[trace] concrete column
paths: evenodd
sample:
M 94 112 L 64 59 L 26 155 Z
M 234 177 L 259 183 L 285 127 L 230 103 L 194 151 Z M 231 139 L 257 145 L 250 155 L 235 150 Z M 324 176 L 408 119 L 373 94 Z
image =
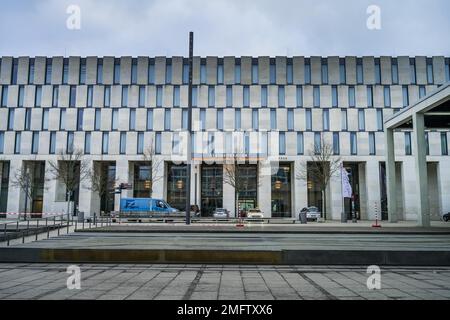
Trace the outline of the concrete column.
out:
M 166 166 L 164 161 L 159 159 L 157 160 L 162 162 L 158 165 L 157 172 L 155 172 L 155 173 L 158 178 L 155 182 L 154 180 L 153 188 L 153 192 L 152 196 L 153 198 L 157 198 L 166 199 L 166 195 L 165 186 L 167 182 L 167 173 L 165 168 Z
M 450 212 L 450 197 L 448 196 L 448 192 L 450 189 L 450 178 L 448 174 L 450 171 L 450 161 L 444 159 L 439 162 L 437 170 L 438 182 L 438 192 L 440 200 L 440 204 L 441 214 L 443 213 Z
M 424 126 L 424 115 L 420 113 L 414 113 L 412 117 L 413 119 L 413 127 L 414 133 L 413 138 L 415 165 L 417 176 L 416 184 L 418 187 L 417 207 L 418 221 L 419 226 L 426 227 L 430 226 L 429 206 L 428 199 L 428 185 L 426 155 L 426 148 Z
M 59 210 L 56 210 L 55 206 L 56 198 L 56 190 L 57 182 L 54 178 L 54 174 L 51 172 L 50 167 L 50 161 L 46 159 L 45 164 L 45 170 L 46 168 L 44 185 L 43 208 L 43 212 L 46 213 L 55 213 Z
M 303 207 L 307 207 L 308 203 L 307 195 L 308 193 L 307 187 L 307 183 L 304 179 L 299 179 L 297 176 L 301 167 L 304 165 L 301 160 L 296 160 L 294 163 L 294 186 L 293 195 L 295 203 L 295 217 L 298 218 L 298 214 L 301 210 Z
M 236 215 L 236 210 L 235 205 L 236 207 L 235 200 L 235 192 L 234 187 L 224 182 L 223 185 L 223 200 L 224 208 L 226 208 L 230 213 L 230 217 L 235 217 Z M 224 164 L 223 171 L 223 175 L 225 178 L 226 174 L 225 166 Z
M 12 186 L 11 182 L 13 181 L 16 171 L 22 167 L 24 161 L 17 159 L 10 161 L 9 187 L 8 190 L 8 195 L 7 212 L 17 213 L 21 210 L 23 210 L 23 206 L 21 206 L 22 200 L 24 197 L 21 192 L 20 188 Z M 28 205 L 28 209 L 30 208 Z
M 130 183 L 129 179 L 129 164 L 127 159 L 118 159 L 116 162 L 116 174 L 117 184 L 124 183 Z M 120 198 L 123 197 L 127 197 L 128 195 L 128 190 L 123 190 L 121 195 L 116 193 L 115 198 L 114 207 L 114 211 L 119 211 L 120 205 Z
M 365 218 L 371 220 L 375 220 L 376 216 L 376 212 L 378 215 L 378 219 L 381 220 L 381 200 L 380 183 L 379 162 L 376 160 L 370 160 L 366 162 L 365 182 L 365 186 L 367 202 L 366 206 L 367 210 L 367 214 Z M 377 213 L 375 210 L 375 205 L 377 208 Z
M 388 218 L 389 222 L 397 222 L 398 220 L 397 216 L 396 195 L 396 184 L 395 163 L 394 140 L 393 129 L 385 128 L 385 137 L 386 159 L 386 183 L 387 189 L 388 211 Z
M 341 177 L 341 172 L 337 172 L 335 176 L 330 179 L 328 188 L 330 192 L 327 195 L 327 203 L 328 201 L 327 210 L 327 218 L 330 220 L 340 220 L 342 210 L 343 210 L 342 184 Z
M 93 190 L 90 190 L 91 184 L 89 177 L 87 179 L 80 182 L 79 190 L 79 194 L 78 209 L 83 212 L 85 217 L 89 217 L 93 216 L 93 212 L 91 212 L 91 206 Z M 91 160 L 87 160 L 86 163 L 88 170 L 93 170 L 93 161 Z M 97 215 L 100 211 L 96 211 Z
M 271 164 L 268 160 L 259 162 L 258 175 L 258 187 L 257 185 L 258 190 L 257 195 L 258 205 L 259 209 L 264 213 L 264 217 L 272 217 L 271 206 L 271 174 L 276 172 L 272 172 L 271 168 Z M 274 170 L 278 170 L 275 167 Z

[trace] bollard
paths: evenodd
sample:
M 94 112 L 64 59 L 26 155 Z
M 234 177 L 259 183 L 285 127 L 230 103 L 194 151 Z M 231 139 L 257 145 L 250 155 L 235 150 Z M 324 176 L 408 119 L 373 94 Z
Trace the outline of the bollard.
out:
M 7 223 L 5 223 L 4 228 L 4 238 L 6 242 L 7 239 Z
M 84 219 L 83 217 L 82 226 L 82 230 L 84 230 Z
M 47 240 L 49 237 L 49 231 L 48 222 L 48 218 L 46 218 L 46 226 L 47 236 Z
M 36 231 L 35 241 L 39 240 L 38 239 L 39 227 L 39 220 L 37 220 Z
M 19 221 L 17 221 L 16 226 L 16 232 L 18 232 L 19 228 Z

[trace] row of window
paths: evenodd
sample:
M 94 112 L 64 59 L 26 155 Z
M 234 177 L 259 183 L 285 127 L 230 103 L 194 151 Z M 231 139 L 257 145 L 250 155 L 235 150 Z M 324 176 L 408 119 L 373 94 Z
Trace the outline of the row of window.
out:
M 355 86 L 348 86 L 348 107 L 356 107 L 356 91 Z M 390 86 L 383 86 L 383 95 L 384 107 L 391 107 L 391 90 Z M 320 86 L 313 86 L 313 107 L 320 107 L 321 103 L 321 99 Z M 208 86 L 208 107 L 215 107 L 216 103 L 216 94 L 214 86 Z M 138 107 L 145 107 L 147 94 L 145 86 L 139 86 Z M 172 107 L 180 107 L 180 86 L 173 86 Z M 286 107 L 285 86 L 278 86 L 278 107 Z M 129 86 L 122 86 L 121 103 L 121 107 L 128 107 L 129 97 Z M 163 107 L 163 86 L 156 86 L 156 96 L 155 107 Z M 42 86 L 37 85 L 35 91 L 34 106 L 38 107 L 42 107 Z M 69 99 L 69 107 L 76 107 L 77 86 L 70 86 Z M 332 98 L 331 107 L 337 108 L 339 104 L 338 93 L 338 86 L 331 86 L 331 92 Z M 87 86 L 86 107 L 93 107 L 94 88 L 91 85 Z M 250 107 L 250 86 L 243 86 L 243 107 Z M 268 86 L 261 86 L 261 107 L 268 107 Z M 303 86 L 296 86 L 296 107 L 303 107 Z M 232 107 L 233 103 L 233 86 L 226 86 L 226 107 Z M 367 86 L 367 107 L 374 107 L 374 90 L 373 86 Z M 104 91 L 104 107 L 111 107 L 111 86 L 105 86 Z M 1 107 L 7 107 L 8 103 L 8 86 L 3 86 L 1 90 Z M 409 86 L 402 86 L 403 108 L 409 105 Z M 59 87 L 54 85 L 52 97 L 52 107 L 58 107 L 59 91 Z M 18 95 L 18 107 L 24 107 L 24 86 L 19 86 Z M 198 106 L 198 86 L 192 87 L 192 104 L 194 107 Z M 419 99 L 426 95 L 426 86 L 419 86 Z
M 286 58 L 286 65 L 281 66 L 285 75 L 284 83 L 293 84 L 294 80 L 294 67 L 292 58 Z M 259 84 L 261 71 L 257 58 L 253 58 L 251 69 L 251 84 Z M 320 69 L 321 83 L 328 84 L 329 80 L 328 59 L 322 57 Z M 277 65 L 274 59 L 270 59 L 268 74 L 269 84 L 277 84 Z M 122 67 L 120 62 L 120 58 L 115 58 L 113 69 L 113 84 L 120 84 Z M 399 74 L 397 58 L 392 58 L 390 71 L 392 84 L 399 84 Z M 364 80 L 363 58 L 358 58 L 356 61 L 356 80 L 357 84 L 363 84 Z M 435 84 L 432 58 L 426 58 L 426 74 L 427 84 Z M 381 63 L 379 58 L 374 58 L 374 74 L 375 84 L 381 84 L 382 80 L 382 72 Z M 52 58 L 47 58 L 45 67 L 44 84 L 51 84 L 53 67 Z M 218 63 L 215 71 L 216 75 L 216 84 L 224 84 L 224 68 L 223 59 L 218 59 Z M 339 64 L 339 77 L 341 85 L 347 82 L 347 66 L 345 58 L 341 58 Z M 80 62 L 78 80 L 81 85 L 86 84 L 86 79 L 87 67 L 85 58 L 81 58 Z M 137 84 L 138 78 L 137 59 L 133 57 L 129 72 L 131 84 Z M 149 59 L 148 70 L 147 72 L 148 84 L 155 84 L 155 59 Z M 165 65 L 165 84 L 171 84 L 173 76 L 172 60 L 168 58 Z M 208 79 L 206 59 L 202 58 L 199 72 L 201 84 L 206 84 Z M 305 84 L 311 84 L 311 62 L 309 58 L 306 58 L 304 64 L 304 80 Z M 97 58 L 96 84 L 103 84 L 103 58 Z M 416 63 L 416 58 L 410 58 L 410 84 L 417 84 Z M 68 84 L 70 68 L 68 58 L 63 59 L 63 69 L 61 83 Z M 239 58 L 235 59 L 234 81 L 237 85 L 241 83 L 241 63 Z M 30 58 L 28 70 L 28 83 L 33 85 L 35 76 L 35 60 Z M 11 69 L 11 84 L 17 84 L 18 63 L 18 59 L 14 57 Z M 189 78 L 189 67 L 188 60 L 184 58 L 182 69 L 182 83 L 187 85 Z M 449 57 L 445 61 L 446 81 L 450 81 L 450 72 Z
M 322 131 L 330 131 L 330 109 L 322 109 Z M 358 109 L 358 131 L 366 131 L 366 114 L 365 109 Z M 305 112 L 305 125 L 306 131 L 313 131 L 313 124 L 312 109 L 306 107 Z M 287 109 L 287 131 L 295 131 L 295 115 L 293 109 Z M 119 124 L 119 108 L 112 108 L 111 125 L 111 130 L 114 131 L 118 130 Z M 42 108 L 41 130 L 49 130 L 49 108 Z M 259 130 L 259 109 L 252 109 L 251 122 L 251 129 L 256 131 Z M 164 130 L 171 131 L 171 125 L 172 109 L 164 108 Z M 136 109 L 129 109 L 128 130 L 132 131 L 136 130 Z M 242 130 L 242 122 L 241 109 L 234 109 L 234 130 Z M 224 130 L 224 114 L 222 109 L 216 110 L 216 130 Z M 199 127 L 197 130 L 206 131 L 206 109 L 200 109 L 198 121 Z M 8 109 L 7 130 L 14 131 L 15 113 L 15 108 Z M 77 109 L 76 130 L 83 131 L 84 117 L 84 109 Z M 32 109 L 26 107 L 24 121 L 24 130 L 29 131 L 31 127 L 32 113 Z M 59 130 L 66 130 L 66 108 L 59 108 Z M 94 116 L 94 131 L 100 131 L 102 115 L 100 108 L 96 108 Z M 146 114 L 146 131 L 153 131 L 153 109 L 147 109 Z M 348 131 L 348 122 L 347 109 L 341 109 L 341 131 Z M 277 130 L 277 113 L 276 109 L 270 109 L 270 130 Z M 183 108 L 181 112 L 181 129 L 188 130 L 188 109 Z M 376 109 L 377 131 L 383 131 L 383 109 Z
M 258 154 L 268 154 L 269 143 L 267 134 L 262 134 L 258 143 L 259 147 Z M 350 155 L 358 155 L 357 142 L 357 132 L 350 132 Z M 340 136 L 339 132 L 333 132 L 332 140 L 333 154 L 340 155 Z M 127 132 L 120 132 L 119 149 L 119 154 L 126 154 L 127 146 Z M 286 155 L 286 137 L 285 132 L 280 132 L 278 148 L 279 155 Z M 368 132 L 369 151 L 369 155 L 376 155 L 376 151 L 375 132 Z M 34 131 L 32 135 L 32 139 L 31 154 L 37 154 L 39 147 L 39 131 Z M 172 154 L 180 154 L 180 137 L 178 133 L 174 133 L 172 140 Z M 144 132 L 138 132 L 136 144 L 137 148 L 137 154 L 144 154 Z M 448 155 L 448 144 L 446 132 L 440 132 L 441 144 L 441 155 Z M 304 145 L 303 132 L 297 132 L 297 155 L 304 155 Z M 109 154 L 109 132 L 102 132 L 102 154 Z M 405 155 L 412 155 L 411 132 L 404 132 L 405 140 Z M 231 134 L 225 135 L 225 153 L 229 154 L 233 154 L 233 138 Z M 210 156 L 215 154 L 214 148 L 215 138 L 214 133 L 208 135 L 207 152 Z M 49 150 L 49 154 L 55 154 L 56 150 L 56 132 L 50 132 Z M 84 149 L 85 154 L 91 154 L 91 132 L 85 132 Z M 66 147 L 68 152 L 73 152 L 74 140 L 74 132 L 70 131 L 67 135 Z M 314 150 L 321 150 L 322 136 L 321 132 L 314 132 Z M 20 154 L 21 142 L 21 132 L 16 132 L 15 139 L 14 154 Z M 161 154 L 161 132 L 156 132 L 155 137 L 155 154 Z M 250 155 L 250 136 L 247 132 L 243 137 L 244 147 L 244 153 Z M 3 154 L 4 144 L 4 132 L 0 132 L 0 154 Z M 428 156 L 429 154 L 428 132 L 426 132 L 426 150 Z M 192 138 L 193 153 L 196 151 L 195 140 L 195 134 Z

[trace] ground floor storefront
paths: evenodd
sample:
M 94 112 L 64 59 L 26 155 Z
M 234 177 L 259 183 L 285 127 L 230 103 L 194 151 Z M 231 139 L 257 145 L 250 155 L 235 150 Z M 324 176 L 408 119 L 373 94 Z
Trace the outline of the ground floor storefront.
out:
M 238 210 L 259 208 L 265 217 L 278 218 L 296 218 L 303 207 L 316 206 L 328 220 L 340 220 L 343 211 L 350 219 L 353 213 L 357 219 L 368 220 L 387 220 L 389 216 L 386 191 L 386 170 L 383 157 L 351 157 L 342 159 L 342 166 L 348 174 L 348 179 L 352 192 L 350 197 L 343 198 L 342 171 L 332 176 L 325 192 L 312 178 L 302 179 L 298 173 L 304 166 L 308 166 L 306 157 L 286 157 L 278 162 L 245 160 L 234 163 L 235 184 L 229 183 L 229 164 L 222 162 L 196 162 L 191 167 L 191 204 L 199 207 L 202 216 L 206 217 L 211 216 L 216 208 L 226 208 L 234 218 Z M 74 203 L 69 210 L 83 211 L 85 216 L 118 211 L 121 197 L 145 198 L 150 197 L 163 199 L 177 209 L 184 210 L 187 192 L 187 167 L 185 163 L 172 161 L 162 157 L 153 161 L 144 161 L 130 157 L 117 159 L 113 157 L 100 159 L 93 157 L 85 162 L 100 177 L 101 185 L 95 187 L 89 179 L 82 179 L 71 197 Z M 29 212 L 60 213 L 67 212 L 67 202 L 68 196 L 62 182 L 52 179 L 49 169 L 49 160 L 44 157 L 31 160 L 21 158 L 0 161 L 0 212 Z M 430 218 L 437 221 L 442 213 L 450 211 L 450 161 L 444 158 L 428 159 L 428 182 L 430 202 Z M 400 220 L 415 220 L 417 190 L 413 159 L 409 157 L 400 157 L 396 163 L 397 195 L 396 201 Z M 32 192 L 28 194 L 14 183 L 18 170 L 24 167 L 28 169 L 32 182 Z M 130 189 L 124 190 L 119 194 L 113 192 L 119 183 L 129 183 Z

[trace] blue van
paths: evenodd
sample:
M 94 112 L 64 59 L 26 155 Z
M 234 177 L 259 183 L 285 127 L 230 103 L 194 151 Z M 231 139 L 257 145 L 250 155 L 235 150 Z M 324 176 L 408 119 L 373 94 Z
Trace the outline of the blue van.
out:
M 178 209 L 172 208 L 168 203 L 161 199 L 145 198 L 122 198 L 120 202 L 120 213 L 143 213 L 164 214 L 168 214 L 175 213 L 179 212 Z

